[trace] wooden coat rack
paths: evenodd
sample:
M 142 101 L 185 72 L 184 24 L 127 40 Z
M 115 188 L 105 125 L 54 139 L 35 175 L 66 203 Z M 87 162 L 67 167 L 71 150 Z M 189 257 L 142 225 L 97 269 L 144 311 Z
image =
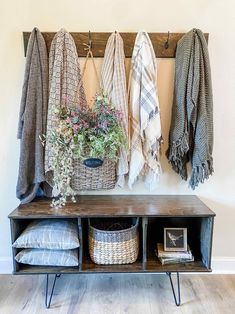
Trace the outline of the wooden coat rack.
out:
M 185 34 L 183 33 L 171 33 L 148 33 L 151 39 L 155 52 L 157 58 L 174 58 L 175 56 L 176 48 L 178 40 Z M 111 34 L 110 32 L 92 32 L 90 34 L 92 42 L 92 51 L 94 57 L 103 57 L 106 45 L 108 39 Z M 90 38 L 89 36 L 89 32 L 71 32 L 71 34 L 74 39 L 77 49 L 79 57 L 85 57 L 87 53 L 84 49 L 83 43 L 88 43 Z M 124 42 L 124 47 L 125 55 L 128 59 L 131 57 L 135 39 L 137 33 L 129 33 L 119 33 L 122 37 Z M 45 39 L 48 51 L 49 51 L 52 39 L 56 33 L 54 32 L 42 32 Z M 24 45 L 25 55 L 26 55 L 27 48 L 30 32 L 23 32 Z M 208 43 L 209 34 L 205 33 L 205 38 Z

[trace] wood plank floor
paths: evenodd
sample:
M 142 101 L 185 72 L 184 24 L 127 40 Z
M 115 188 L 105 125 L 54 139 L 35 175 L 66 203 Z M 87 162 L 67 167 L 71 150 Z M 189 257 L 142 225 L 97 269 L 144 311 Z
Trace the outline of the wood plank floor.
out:
M 144 275 L 138 274 L 126 275 L 122 274 L 108 275 L 86 275 L 62 275 L 57 282 L 51 308 L 47 311 L 44 306 L 45 286 L 45 275 L 36 276 L 22 276 L 0 275 L 0 314 L 15 314 L 20 313 L 35 314 L 39 313 L 56 314 L 120 314 L 125 313 L 136 314 L 187 313 L 220 314 L 235 313 L 235 275 L 188 275 L 190 274 L 181 275 L 181 283 L 182 305 L 178 308 L 175 306 L 169 280 L 166 275 Z

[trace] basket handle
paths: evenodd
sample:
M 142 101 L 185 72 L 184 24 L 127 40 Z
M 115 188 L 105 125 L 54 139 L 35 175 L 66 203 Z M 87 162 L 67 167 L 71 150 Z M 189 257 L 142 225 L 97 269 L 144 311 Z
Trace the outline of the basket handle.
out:
M 136 217 L 136 221 L 135 225 L 138 225 L 139 223 L 139 217 Z
M 87 64 L 89 57 L 91 57 L 92 63 L 94 69 L 96 81 L 97 81 L 98 89 L 98 94 L 101 90 L 101 87 L 98 74 L 95 63 L 91 47 L 91 45 L 83 44 L 88 47 L 83 49 L 87 50 L 87 53 L 83 69 L 79 83 L 78 82 L 77 90 L 74 97 L 74 102 L 76 102 L 79 96 L 81 86 L 82 86 L 85 73 L 87 65 Z

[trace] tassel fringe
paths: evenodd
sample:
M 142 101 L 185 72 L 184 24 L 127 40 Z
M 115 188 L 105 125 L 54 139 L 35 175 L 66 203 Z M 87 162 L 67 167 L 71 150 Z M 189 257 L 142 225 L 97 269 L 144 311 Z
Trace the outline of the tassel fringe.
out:
M 170 147 L 167 152 L 167 156 L 170 163 L 175 172 L 176 172 L 180 175 L 182 179 L 187 180 L 186 158 L 186 155 L 189 149 L 188 140 L 188 133 L 185 133 L 181 138 L 176 141 L 174 141 Z
M 212 176 L 213 170 L 214 172 L 213 166 L 213 162 L 212 157 L 211 159 L 201 163 L 200 165 L 194 166 L 192 170 L 192 174 L 191 178 L 189 182 L 190 187 L 194 190 L 199 184 L 200 183 L 204 183 L 205 179 L 208 179 L 211 174 Z

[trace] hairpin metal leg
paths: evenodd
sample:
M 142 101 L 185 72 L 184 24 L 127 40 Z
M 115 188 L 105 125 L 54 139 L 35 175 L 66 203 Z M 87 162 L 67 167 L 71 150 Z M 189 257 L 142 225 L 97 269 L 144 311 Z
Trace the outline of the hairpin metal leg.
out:
M 180 287 L 180 285 L 179 272 L 176 272 L 177 278 L 177 287 L 178 293 L 176 298 L 176 295 L 172 279 L 171 274 L 171 272 L 170 272 L 165 273 L 169 276 L 170 281 L 173 294 L 174 298 L 174 299 L 176 306 L 180 306 L 181 302 Z
M 46 308 L 49 308 L 51 304 L 52 297 L 54 292 L 55 284 L 58 277 L 59 279 L 60 275 L 61 274 L 55 274 L 55 276 L 53 282 L 51 291 L 50 296 L 48 295 L 49 281 L 49 274 L 46 274 L 46 282 L 45 299 L 45 304 Z M 48 298 L 49 296 L 49 300 L 48 302 Z

